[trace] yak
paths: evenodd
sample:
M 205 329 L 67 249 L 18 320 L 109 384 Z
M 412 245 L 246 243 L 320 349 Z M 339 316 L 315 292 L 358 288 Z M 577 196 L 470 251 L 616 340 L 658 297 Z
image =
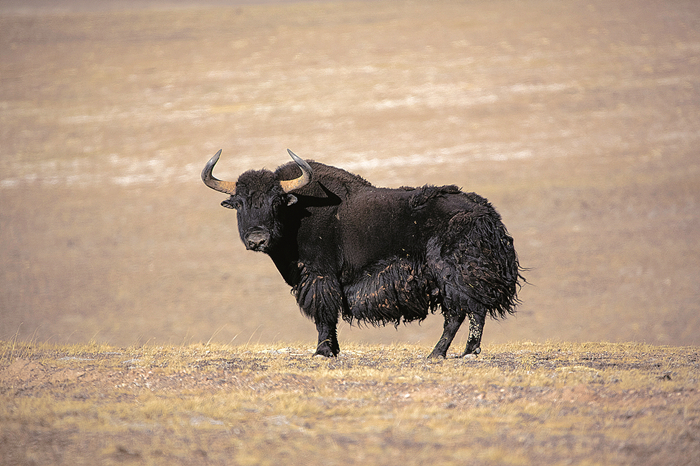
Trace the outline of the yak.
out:
M 456 185 L 390 188 L 376 187 L 361 177 L 339 168 L 303 159 L 288 150 L 293 160 L 275 170 L 248 170 L 234 182 L 218 180 L 211 173 L 221 154 L 220 150 L 205 164 L 201 178 L 208 187 L 230 196 L 220 204 L 236 210 L 240 238 L 247 249 L 268 254 L 291 289 L 301 311 L 315 323 L 319 335 L 315 354 L 333 358 L 339 354 L 337 327 L 340 317 L 349 323 L 381 325 L 421 321 L 439 309 L 444 317 L 444 332 L 428 357 L 443 359 L 464 319 L 469 316 L 469 336 L 462 356 L 479 354 L 486 315 L 498 319 L 514 313 L 523 279 L 513 240 L 497 212 L 486 199 L 474 193 L 463 192 Z

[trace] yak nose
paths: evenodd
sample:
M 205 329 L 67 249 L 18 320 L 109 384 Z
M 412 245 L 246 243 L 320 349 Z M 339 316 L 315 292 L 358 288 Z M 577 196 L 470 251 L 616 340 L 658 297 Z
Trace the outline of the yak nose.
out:
M 265 249 L 269 243 L 270 237 L 269 233 L 262 231 L 254 231 L 247 234 L 245 238 L 245 245 L 248 250 L 260 251 Z

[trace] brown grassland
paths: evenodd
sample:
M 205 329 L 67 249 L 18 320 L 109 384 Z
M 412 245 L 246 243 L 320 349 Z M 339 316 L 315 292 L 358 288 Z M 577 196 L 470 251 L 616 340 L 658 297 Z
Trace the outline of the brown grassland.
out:
M 220 343 L 309 341 L 315 337 L 268 257 L 245 251 L 237 235 L 235 214 L 218 206 L 223 197 L 205 187 L 198 176 L 204 164 L 220 147 L 224 150 L 216 175 L 233 179 L 250 168 L 273 168 L 289 160 L 286 150 L 358 173 L 378 186 L 454 184 L 487 197 L 504 217 L 531 285 L 523 288 L 517 317 L 486 326 L 486 341 L 635 341 L 674 346 L 700 345 L 700 90 L 700 4 L 693 0 L 552 1 L 548 0 L 309 2 L 251 5 L 222 0 L 216 6 L 139 2 L 6 0 L 0 8 L 0 338 L 78 344 L 91 341 L 118 346 L 212 342 Z M 357 342 L 434 344 L 442 329 L 440 317 L 397 330 L 341 328 L 341 338 Z
M 429 348 L 410 345 L 371 346 L 348 343 L 338 359 L 313 358 L 307 346 L 253 345 L 234 347 L 214 344 L 165 347 L 152 346 L 119 348 L 95 344 L 64 346 L 3 342 L 0 349 L 0 462 L 5 465 L 44 464 L 88 465 L 131 464 L 217 465 L 342 464 L 548 465 L 553 464 L 609 465 L 613 464 L 692 465 L 700 458 L 700 352 L 695 348 L 649 346 L 644 344 L 560 343 L 525 343 L 487 346 L 481 356 L 469 359 L 426 360 Z

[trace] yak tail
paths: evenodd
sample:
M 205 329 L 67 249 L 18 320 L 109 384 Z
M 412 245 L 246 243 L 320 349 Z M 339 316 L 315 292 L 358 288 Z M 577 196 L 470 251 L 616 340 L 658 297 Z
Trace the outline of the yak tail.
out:
M 487 310 L 488 314 L 495 319 L 501 319 L 513 314 L 520 301 L 517 296 L 519 290 L 526 281 L 521 272 L 525 271 L 520 266 L 512 238 L 503 224 L 498 213 L 487 203 L 471 212 L 465 212 L 461 219 L 453 218 L 450 223 L 454 226 L 455 222 L 459 223 L 459 229 L 463 235 L 459 243 L 459 259 L 462 278 L 467 286 L 468 297 Z
M 521 303 L 517 295 L 525 280 L 521 273 L 523 270 L 520 266 L 513 240 L 506 228 L 500 221 L 496 222 L 486 221 L 476 223 L 487 230 L 490 235 L 485 238 L 493 238 L 493 244 L 484 251 L 492 259 L 492 268 L 483 274 L 485 304 L 487 304 L 490 316 L 495 319 L 501 319 L 515 313 L 516 306 Z

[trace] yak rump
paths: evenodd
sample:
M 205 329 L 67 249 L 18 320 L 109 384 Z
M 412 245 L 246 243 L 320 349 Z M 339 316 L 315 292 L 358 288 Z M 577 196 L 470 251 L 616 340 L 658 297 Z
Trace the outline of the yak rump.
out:
M 486 199 L 474 193 L 463 193 L 457 197 L 462 198 L 462 209 L 450 217 L 448 225 L 441 234 L 433 239 L 428 247 L 428 260 L 432 265 L 435 274 L 440 277 L 444 306 L 451 309 L 466 308 L 472 310 L 476 307 L 485 310 L 494 318 L 501 318 L 513 313 L 517 302 L 517 288 L 521 277 L 519 264 L 512 239 L 502 222 L 500 216 Z

